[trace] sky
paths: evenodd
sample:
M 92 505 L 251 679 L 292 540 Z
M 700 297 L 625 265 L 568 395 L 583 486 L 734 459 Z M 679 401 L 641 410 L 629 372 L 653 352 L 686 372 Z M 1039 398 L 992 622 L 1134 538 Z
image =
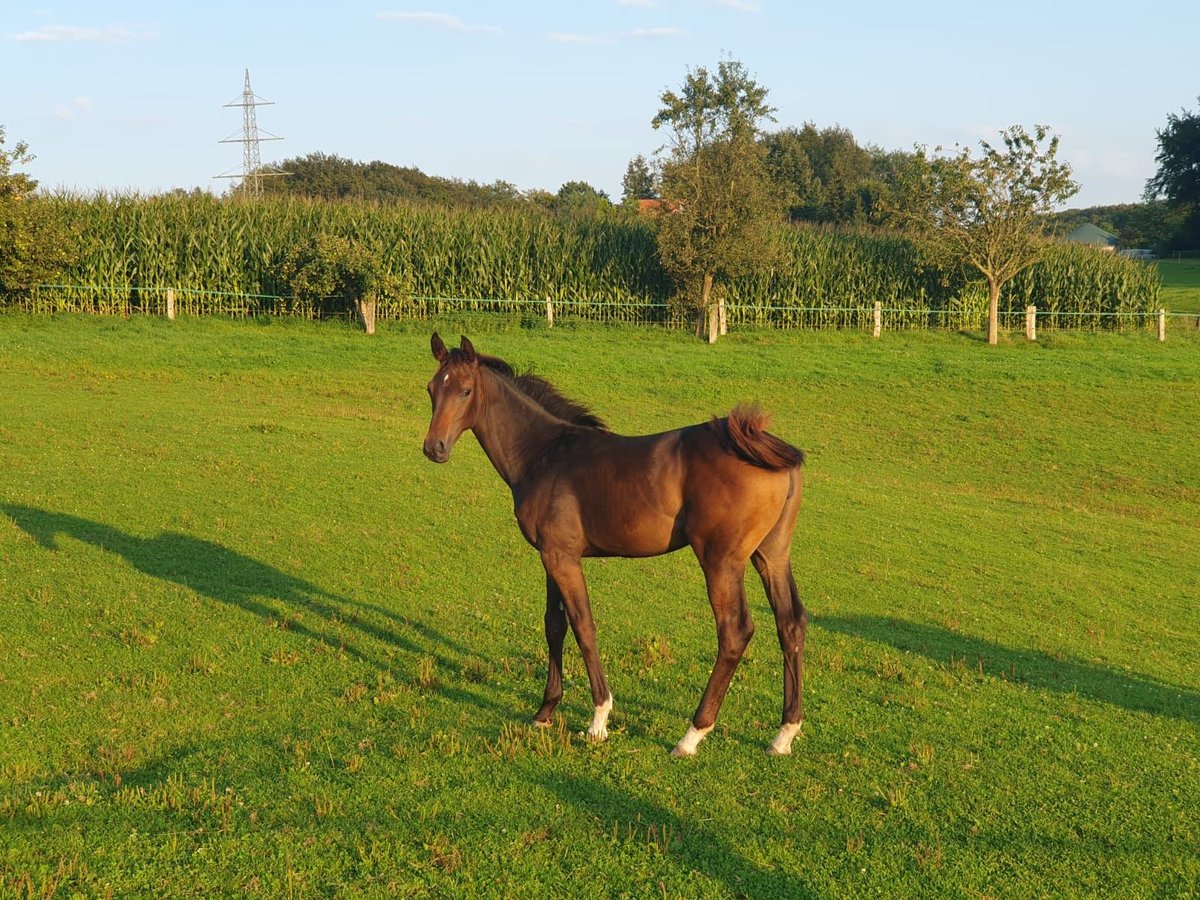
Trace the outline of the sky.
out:
M 664 90 L 680 88 L 689 70 L 737 59 L 768 93 L 778 129 L 813 124 L 848 128 L 860 144 L 891 148 L 977 146 L 1011 125 L 1048 125 L 1061 137 L 1060 158 L 1070 163 L 1081 188 L 1070 207 L 1136 202 L 1155 168 L 1156 132 L 1174 114 L 1200 106 L 1200 2 L 1020 1 L 1001 2 L 827 2 L 767 0 L 578 0 L 574 2 L 500 2 L 372 0 L 189 2 L 160 0 L 0 0 L 0 126 L 6 130 L 6 149 L 23 140 L 37 159 L 22 168 L 47 189 L 146 193 L 196 187 L 221 193 L 233 183 L 212 176 L 241 170 L 241 145 L 220 140 L 241 137 L 241 95 L 246 68 L 256 95 L 274 104 L 256 107 L 259 129 L 284 139 L 260 144 L 263 163 L 319 152 L 420 168 L 426 174 L 554 191 L 567 181 L 585 181 L 618 200 L 627 163 L 639 153 L 651 158 L 666 139 L 650 125 Z

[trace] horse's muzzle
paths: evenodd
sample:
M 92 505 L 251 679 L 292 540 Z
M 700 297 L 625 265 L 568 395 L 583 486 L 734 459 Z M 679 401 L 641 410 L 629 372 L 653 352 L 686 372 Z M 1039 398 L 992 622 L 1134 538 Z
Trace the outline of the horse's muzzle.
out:
M 443 439 L 431 440 L 427 439 L 423 445 L 423 451 L 425 456 L 432 461 L 436 463 L 443 463 L 447 462 L 450 456 L 450 449 Z

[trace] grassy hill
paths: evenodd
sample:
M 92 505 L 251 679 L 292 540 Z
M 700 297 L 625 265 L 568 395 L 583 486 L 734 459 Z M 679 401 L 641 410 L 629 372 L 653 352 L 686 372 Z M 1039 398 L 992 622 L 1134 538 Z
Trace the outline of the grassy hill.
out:
M 0 317 L 0 894 L 493 896 L 589 894 L 722 897 L 1042 895 L 1187 896 L 1200 882 L 1200 611 L 1195 422 L 1200 421 L 1200 340 L 1190 334 L 1052 334 L 991 349 L 968 335 L 738 332 L 711 348 L 675 331 L 618 329 L 473 330 L 476 347 L 537 370 L 625 433 L 646 433 L 700 420 L 754 398 L 775 412 L 774 430 L 810 452 L 794 562 L 811 613 L 805 727 L 791 758 L 767 758 L 781 702 L 780 656 L 760 586 L 748 585 L 758 631 L 713 732 L 694 761 L 668 758 L 702 692 L 716 645 L 699 569 L 687 552 L 656 560 L 587 563 L 601 649 L 616 701 L 607 744 L 584 743 L 591 704 L 577 650 L 568 644 L 566 699 L 549 734 L 528 728 L 544 679 L 541 566 L 512 523 L 511 497 L 469 435 L 444 467 L 419 453 L 428 420 L 429 327 L 385 327 L 373 340 L 339 323 Z

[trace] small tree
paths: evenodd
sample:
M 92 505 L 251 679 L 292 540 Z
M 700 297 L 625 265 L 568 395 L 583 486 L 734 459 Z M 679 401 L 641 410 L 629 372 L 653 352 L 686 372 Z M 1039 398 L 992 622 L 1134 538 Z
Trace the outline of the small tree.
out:
M 77 255 L 79 237 L 55 216 L 48 200 L 34 195 L 38 183 L 24 173 L 12 171 L 15 166 L 27 164 L 34 159 L 25 143 L 19 142 L 10 150 L 4 150 L 5 130 L 0 125 L 0 295 L 27 292 L 40 283 L 55 280 Z
M 1054 208 L 1079 191 L 1067 164 L 1056 161 L 1059 140 L 1046 126 L 1037 125 L 1032 136 L 1019 125 L 1002 131 L 1003 149 L 981 140 L 982 156 L 974 157 L 968 148 L 957 147 L 953 153 L 928 155 L 924 147 L 908 159 L 898 176 L 899 182 L 893 219 L 914 229 L 936 261 L 979 271 L 988 286 L 988 343 L 998 344 L 999 299 L 1002 287 L 1017 274 L 1037 262 L 1046 246 L 1043 224 Z
M 282 262 L 280 274 L 294 298 L 314 304 L 330 298 L 343 299 L 351 304 L 367 334 L 374 334 L 377 302 L 381 297 L 398 293 L 400 286 L 397 279 L 385 270 L 376 256 L 363 246 L 346 238 L 322 233 L 307 239 L 291 248 Z
M 661 168 L 660 191 L 664 209 L 659 219 L 658 245 L 661 263 L 674 280 L 693 296 L 702 316 L 707 316 L 709 342 L 715 342 L 724 319 L 724 292 L 713 290 L 714 284 L 773 261 L 775 243 L 768 238 L 769 224 L 780 216 L 780 202 L 765 167 L 765 150 L 758 141 L 760 120 L 769 119 L 773 110 L 766 103 L 767 90 L 756 83 L 739 62 L 728 60 L 720 62 L 715 77 L 705 68 L 689 71 L 680 93 L 668 90 L 661 95 L 662 108 L 651 122 L 655 128 L 667 127 L 670 133 L 669 153 Z

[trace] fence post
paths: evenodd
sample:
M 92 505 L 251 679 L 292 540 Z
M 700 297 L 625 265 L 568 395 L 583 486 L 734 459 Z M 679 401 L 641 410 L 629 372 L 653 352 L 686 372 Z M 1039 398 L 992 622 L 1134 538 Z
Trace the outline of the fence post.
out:
M 1165 309 L 1160 308 L 1158 312 L 1158 340 L 1161 342 L 1165 341 L 1166 337 L 1166 316 Z
M 882 323 L 882 305 L 880 301 L 875 301 L 873 311 L 873 337 L 878 339 L 881 335 Z
M 175 294 L 175 289 L 169 287 L 166 291 L 166 314 L 169 321 L 174 321 L 176 317 Z
M 552 328 L 554 323 L 553 310 L 551 298 L 548 294 L 545 299 L 546 307 L 546 316 L 548 324 L 548 327 Z
M 1026 334 L 1026 338 L 1031 341 L 1036 341 L 1036 308 L 1033 304 L 1026 307 L 1026 324 L 1025 328 Z

